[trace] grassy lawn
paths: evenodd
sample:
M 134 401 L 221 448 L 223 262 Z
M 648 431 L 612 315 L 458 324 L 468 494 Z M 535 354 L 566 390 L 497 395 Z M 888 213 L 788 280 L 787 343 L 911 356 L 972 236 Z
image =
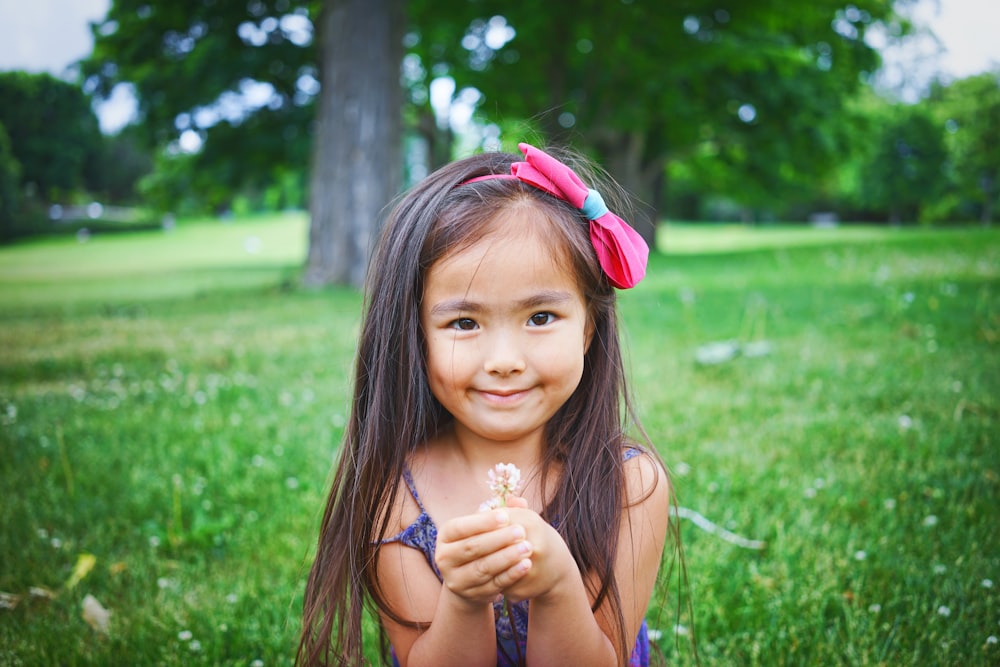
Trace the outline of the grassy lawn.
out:
M 1000 665 L 1000 451 L 997 443 L 1000 388 L 1000 232 L 975 229 L 939 231 L 844 227 L 836 229 L 669 226 L 644 284 L 620 297 L 642 423 L 672 469 L 680 503 L 739 535 L 767 542 L 764 549 L 744 549 L 681 521 L 691 614 L 679 610 L 677 573 L 662 581 L 648 619 L 670 664 L 695 665 L 692 635 L 704 665 Z M 232 222 L 182 221 L 174 230 L 17 244 L 0 252 L 0 665 L 286 665 L 294 654 L 301 594 L 334 453 L 343 428 L 361 297 L 351 290 L 303 291 L 294 286 L 307 241 L 304 217 L 293 214 Z M 699 348 L 721 341 L 745 353 L 718 363 L 698 363 Z M 83 614 L 85 601 L 111 611 L 105 631 L 92 628 Z

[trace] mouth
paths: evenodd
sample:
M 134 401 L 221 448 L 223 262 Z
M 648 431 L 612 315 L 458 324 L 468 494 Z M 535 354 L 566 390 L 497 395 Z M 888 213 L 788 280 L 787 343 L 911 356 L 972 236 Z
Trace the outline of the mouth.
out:
M 484 389 L 477 391 L 483 398 L 492 403 L 503 405 L 513 403 L 528 394 L 528 389 Z

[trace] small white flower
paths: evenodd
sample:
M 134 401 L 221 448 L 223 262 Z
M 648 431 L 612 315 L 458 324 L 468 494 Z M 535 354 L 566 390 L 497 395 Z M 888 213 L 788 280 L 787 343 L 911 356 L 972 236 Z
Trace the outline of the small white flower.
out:
M 987 588 L 988 589 L 993 587 L 993 582 L 992 580 L 987 578 L 982 580 L 981 585 L 983 588 Z
M 871 613 L 879 613 L 881 610 L 881 605 L 877 603 L 873 603 L 868 607 L 868 611 Z
M 520 486 L 521 478 L 521 474 L 516 465 L 512 464 L 499 463 L 492 469 L 488 473 L 490 489 L 494 495 L 505 501 L 507 496 L 515 494 Z
M 260 659 L 256 659 L 251 662 L 251 667 L 264 667 L 264 661 Z
M 808 499 L 812 499 L 816 497 L 817 493 L 816 489 L 811 487 L 807 487 L 803 493 L 804 497 Z
M 860 561 L 864 561 L 867 557 L 867 553 L 863 550 L 859 550 L 855 552 L 854 556 L 855 560 Z
M 941 616 L 946 617 L 950 616 L 951 612 L 950 608 L 944 605 L 940 605 L 937 610 L 937 614 Z
M 189 641 L 193 638 L 193 633 L 188 630 L 184 630 L 178 633 L 178 639 L 182 641 Z
M 939 574 L 937 575 L 943 574 L 947 571 L 947 567 L 941 564 L 937 564 L 933 566 L 933 570 L 934 574 Z
M 908 430 L 913 427 L 913 422 L 912 418 L 908 415 L 899 415 L 897 422 L 900 429 L 904 430 Z
M 938 517 L 935 515 L 929 515 L 923 519 L 923 525 L 927 527 L 932 527 L 938 524 Z
M 688 628 L 681 624 L 676 624 L 673 629 L 675 635 L 680 636 L 687 636 L 690 632 Z
M 299 486 L 299 480 L 293 476 L 286 479 L 286 487 L 291 490 L 296 490 Z
M 201 649 L 201 645 L 200 641 L 196 640 L 192 640 L 189 645 L 189 649 L 193 652 L 199 652 Z
M 480 512 L 506 506 L 508 497 L 518 493 L 521 482 L 521 473 L 515 464 L 498 463 L 488 473 L 488 484 L 492 493 L 492 497 L 480 505 Z
M 894 510 L 896 507 L 896 500 L 893 498 L 888 498 L 883 501 L 883 505 L 886 510 Z
M 162 577 L 157 579 L 157 586 L 161 589 L 165 589 L 169 587 L 171 583 L 169 579 Z
M 655 629 L 648 629 L 647 634 L 648 637 L 651 642 L 655 642 L 659 641 L 662 637 L 662 631 Z
M 231 593 L 226 596 L 226 601 L 231 604 L 235 604 L 238 600 L 238 596 L 234 593 Z
M 673 471 L 679 476 L 685 476 L 691 473 L 691 466 L 687 463 L 682 461 L 673 466 Z
M 151 548 L 155 549 L 159 547 L 161 543 L 160 537 L 153 535 L 155 536 L 150 536 L 149 540 L 149 544 Z
M 992 635 L 987 637 L 986 642 L 987 645 L 994 645 L 998 643 L 998 637 L 994 635 Z

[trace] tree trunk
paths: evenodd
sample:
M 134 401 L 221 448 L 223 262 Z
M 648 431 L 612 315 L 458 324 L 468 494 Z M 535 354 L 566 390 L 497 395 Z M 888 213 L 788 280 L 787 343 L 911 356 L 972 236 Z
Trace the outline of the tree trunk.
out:
M 624 189 L 637 199 L 634 214 L 629 222 L 644 239 L 652 250 L 656 249 L 656 238 L 658 217 L 663 203 L 663 193 L 665 161 L 661 158 L 649 159 L 646 155 L 646 136 L 641 130 L 634 130 L 625 134 L 616 133 L 614 138 L 608 137 L 600 141 L 600 152 L 607 157 L 605 167 Z
M 384 219 L 386 206 L 397 193 L 401 179 L 401 115 L 402 95 L 399 73 L 402 58 L 403 0 L 326 0 L 319 19 L 321 86 L 311 172 L 309 249 L 304 278 L 305 285 L 349 284 L 360 287 L 364 282 L 371 248 Z

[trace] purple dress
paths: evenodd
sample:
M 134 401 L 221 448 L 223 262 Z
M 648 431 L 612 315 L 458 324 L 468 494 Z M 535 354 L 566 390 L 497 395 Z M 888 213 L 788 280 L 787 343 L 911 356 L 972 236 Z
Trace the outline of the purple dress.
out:
M 497 644 L 497 667 L 516 667 L 522 663 L 526 650 L 529 600 L 507 605 L 502 602 L 494 602 Z M 383 543 L 398 543 L 417 549 L 423 553 L 438 578 L 442 579 L 434 558 L 438 529 L 422 504 L 408 468 L 404 473 L 404 480 L 420 511 L 419 516 L 400 533 L 383 541 Z M 630 657 L 629 667 L 648 667 L 650 649 L 646 624 L 643 620 Z M 627 449 L 624 455 L 625 461 L 641 452 L 637 449 Z M 399 666 L 393 652 L 393 665 Z

